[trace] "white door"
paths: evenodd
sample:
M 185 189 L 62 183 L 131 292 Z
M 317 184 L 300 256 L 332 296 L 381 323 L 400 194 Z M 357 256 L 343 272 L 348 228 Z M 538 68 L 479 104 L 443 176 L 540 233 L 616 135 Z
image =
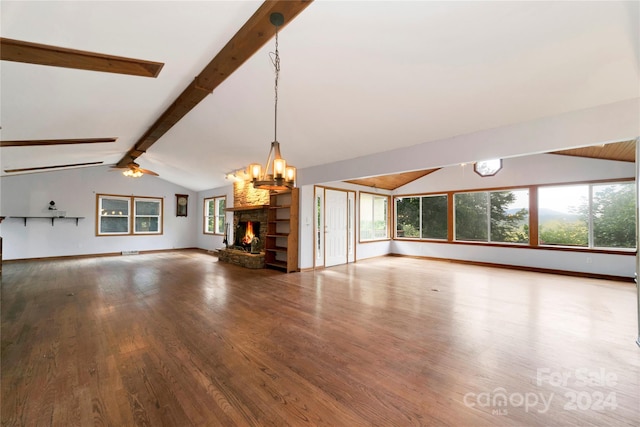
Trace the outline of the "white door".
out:
M 348 193 L 344 191 L 339 191 L 326 189 L 325 194 L 325 263 L 326 267 L 348 263 Z

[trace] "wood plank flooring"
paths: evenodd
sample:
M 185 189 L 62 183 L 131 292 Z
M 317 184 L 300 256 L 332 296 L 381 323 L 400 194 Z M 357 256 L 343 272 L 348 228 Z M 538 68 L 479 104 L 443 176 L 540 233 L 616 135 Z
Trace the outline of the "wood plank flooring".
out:
M 400 426 L 445 425 L 459 426 L 536 425 L 637 426 L 640 419 L 640 349 L 636 344 L 635 284 L 490 268 L 408 258 L 382 257 L 327 269 L 286 275 L 272 270 L 249 270 L 223 263 L 197 250 L 131 256 L 5 263 L 2 274 L 1 327 L 1 426 Z

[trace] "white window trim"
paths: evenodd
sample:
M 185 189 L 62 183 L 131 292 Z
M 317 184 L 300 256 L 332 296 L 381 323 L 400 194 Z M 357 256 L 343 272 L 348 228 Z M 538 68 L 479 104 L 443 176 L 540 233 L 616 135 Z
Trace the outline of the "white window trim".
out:
M 203 208 L 203 233 L 210 235 L 224 235 L 224 230 L 219 230 L 220 224 L 220 217 L 225 217 L 225 211 L 220 216 L 218 211 L 220 205 L 220 201 L 225 200 L 225 208 L 226 206 L 226 195 L 223 196 L 219 196 L 209 197 L 204 199 Z M 208 215 L 208 206 L 209 202 L 214 204 L 213 225 L 213 229 L 211 232 L 207 229 L 211 216 Z M 226 217 L 225 220 L 226 223 Z

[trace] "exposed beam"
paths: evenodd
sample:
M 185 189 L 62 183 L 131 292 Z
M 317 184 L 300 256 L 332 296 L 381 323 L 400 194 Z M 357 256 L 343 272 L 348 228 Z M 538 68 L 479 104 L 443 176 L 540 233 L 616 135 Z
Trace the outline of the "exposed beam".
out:
M 131 75 L 147 77 L 157 77 L 164 64 L 163 63 L 103 54 L 29 42 L 4 38 L 0 38 L 0 59 L 10 61 L 78 69 Z
M 48 166 L 36 167 L 16 169 L 5 169 L 4 172 L 7 173 L 30 172 L 31 171 L 46 170 L 62 168 L 71 167 L 87 166 L 98 165 L 103 163 L 103 161 L 99 161 L 97 162 L 93 162 L 81 163 L 61 165 Z
M 118 139 L 114 137 L 112 138 L 97 138 L 75 139 L 63 139 L 41 140 L 22 140 L 4 141 L 0 141 L 0 147 L 18 147 L 37 146 L 60 145 L 77 144 L 100 143 L 110 143 L 114 142 Z
M 284 15 L 285 21 L 284 26 L 291 22 L 296 16 L 310 4 L 312 0 L 278 0 L 264 2 L 242 27 L 167 109 L 161 115 L 136 143 L 132 149 L 118 162 L 117 166 L 123 167 L 133 161 L 144 152 L 217 87 L 274 36 L 275 30 L 269 19 L 271 13 L 278 12 Z

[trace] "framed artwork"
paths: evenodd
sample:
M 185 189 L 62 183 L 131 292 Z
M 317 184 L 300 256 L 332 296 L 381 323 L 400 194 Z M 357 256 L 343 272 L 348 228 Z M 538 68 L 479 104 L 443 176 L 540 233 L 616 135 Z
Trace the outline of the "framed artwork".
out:
M 179 217 L 187 217 L 188 209 L 188 195 L 182 194 L 176 194 L 176 216 Z

